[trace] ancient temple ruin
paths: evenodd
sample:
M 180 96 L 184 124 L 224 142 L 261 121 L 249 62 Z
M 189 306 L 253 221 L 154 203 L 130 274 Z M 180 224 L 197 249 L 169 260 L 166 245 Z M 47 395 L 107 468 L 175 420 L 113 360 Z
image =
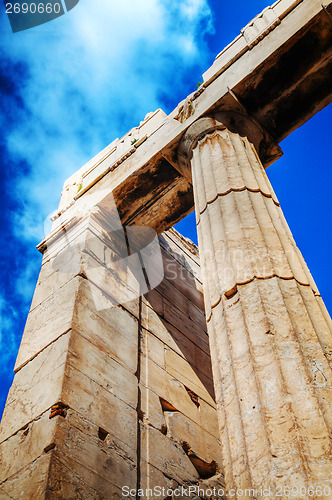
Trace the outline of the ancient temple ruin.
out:
M 93 499 L 140 498 L 156 498 L 160 487 L 160 498 L 171 498 L 170 492 L 183 486 L 192 498 L 205 497 L 260 498 L 264 489 L 270 488 L 270 498 L 332 498 L 331 320 L 288 226 L 264 169 L 283 154 L 278 143 L 332 100 L 332 4 L 314 0 L 278 0 L 249 23 L 204 74 L 204 82 L 168 116 L 161 110 L 149 114 L 141 124 L 116 140 L 66 181 L 58 211 L 52 216 L 52 230 L 38 247 L 43 254 L 43 263 L 15 367 L 16 375 L 8 396 L 0 431 L 0 499 Z M 195 208 L 199 249 L 171 227 Z

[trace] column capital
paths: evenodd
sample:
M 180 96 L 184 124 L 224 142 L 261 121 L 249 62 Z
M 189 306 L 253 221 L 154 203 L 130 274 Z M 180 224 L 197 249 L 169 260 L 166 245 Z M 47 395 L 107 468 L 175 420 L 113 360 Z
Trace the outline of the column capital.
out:
M 192 156 L 192 152 L 203 137 L 217 130 L 223 130 L 227 129 L 231 132 L 247 138 L 253 145 L 265 169 L 276 160 L 281 157 L 283 153 L 280 147 L 264 128 L 258 122 L 247 115 L 237 112 L 219 112 L 198 119 L 185 132 L 180 142 L 178 150 L 178 160 L 181 173 L 191 182 L 190 161 Z

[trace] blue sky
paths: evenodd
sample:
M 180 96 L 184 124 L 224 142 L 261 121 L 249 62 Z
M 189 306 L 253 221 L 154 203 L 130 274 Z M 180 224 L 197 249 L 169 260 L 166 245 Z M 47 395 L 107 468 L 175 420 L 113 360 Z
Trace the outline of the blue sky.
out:
M 0 14 L 0 60 L 1 122 L 0 151 L 2 161 L 1 176 L 1 243 L 0 338 L 0 415 L 13 377 L 12 371 L 41 263 L 41 257 L 35 247 L 43 237 L 44 218 L 57 207 L 64 180 L 115 138 L 120 137 L 143 119 L 146 113 L 160 107 L 168 113 L 202 81 L 201 75 L 212 63 L 214 58 L 268 2 L 259 0 L 230 2 L 221 0 L 122 0 L 80 0 L 79 4 L 66 15 L 42 26 L 12 34 L 2 3 Z M 328 308 L 332 309 L 330 254 L 331 238 L 331 150 L 331 105 L 281 143 L 285 155 L 267 170 L 292 231 L 319 287 Z M 190 215 L 177 226 L 181 232 L 196 241 L 194 218 Z

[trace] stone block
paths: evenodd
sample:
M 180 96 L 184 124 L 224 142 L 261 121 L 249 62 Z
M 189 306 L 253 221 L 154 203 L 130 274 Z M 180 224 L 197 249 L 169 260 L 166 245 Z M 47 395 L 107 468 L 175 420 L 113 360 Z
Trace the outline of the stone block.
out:
M 49 419 L 49 414 L 48 412 L 30 423 L 24 428 L 20 430 L 4 441 L 0 445 L 0 461 L 1 465 L 0 474 L 0 484 L 4 481 L 18 472 L 39 457 L 43 455 L 45 449 L 54 442 L 54 436 L 56 424 L 56 419 Z
M 203 331 L 198 325 L 188 318 L 189 317 L 179 309 L 172 302 L 165 298 L 164 303 L 164 318 L 166 321 L 174 326 L 194 342 L 196 341 L 197 345 L 201 345 L 202 343 L 208 346 L 208 337 L 205 331 Z
M 164 297 L 169 300 L 172 300 L 173 304 L 178 308 L 185 314 L 188 316 L 189 312 L 189 300 L 187 296 L 181 291 L 176 286 L 177 282 L 180 278 L 171 281 L 165 277 L 163 281 L 159 284 L 157 288 L 155 289 L 156 293 L 160 293 Z
M 26 383 L 29 379 L 25 379 L 25 373 L 23 369 L 20 370 L 15 378 L 13 386 L 11 390 L 11 402 L 6 405 L 3 415 L 1 425 L 0 442 L 8 438 L 14 433 L 36 418 L 37 418 L 54 404 L 61 401 L 62 390 L 64 381 L 65 371 L 65 364 L 63 363 L 32 386 L 27 388 Z M 45 353 L 44 360 L 48 357 L 45 349 Z
M 50 421 L 46 415 L 29 426 L 30 438 L 28 433 L 25 437 L 22 430 L 19 437 L 13 436 L 11 440 L 15 439 L 17 444 L 24 447 L 16 450 L 14 458 L 14 467 L 10 469 L 5 462 L 5 474 L 10 474 L 15 468 L 20 470 L 10 475 L 6 481 L 0 484 L 0 499 L 17 499 L 21 498 L 25 500 L 66 498 L 67 499 L 81 498 L 95 500 L 102 498 L 122 499 L 121 493 L 122 481 L 132 487 L 136 485 L 136 467 L 134 462 L 121 448 L 121 444 L 115 439 L 105 438 L 101 439 L 98 427 L 84 419 L 69 409 L 65 418 L 58 416 Z M 13 443 L 7 445 L 12 447 Z
M 51 295 L 43 300 L 39 297 L 34 303 L 35 304 L 28 317 L 26 326 L 15 367 L 16 371 L 36 355 L 37 353 L 55 340 L 62 334 L 70 329 L 75 321 L 75 319 L 78 325 L 82 323 L 77 310 L 82 308 L 81 304 L 83 303 L 96 315 L 107 321 L 115 314 L 113 311 L 117 308 L 108 296 L 103 293 L 90 281 L 85 279 L 80 276 L 76 276 L 58 289 Z M 138 299 L 127 301 L 123 308 L 127 309 L 129 313 L 138 317 Z M 52 282 L 55 274 L 51 274 L 50 279 L 50 283 Z M 47 287 L 45 283 L 41 283 L 40 287 Z M 117 281 L 112 286 L 117 287 Z M 109 281 L 107 286 L 111 286 Z M 36 302 L 40 302 L 38 306 Z
M 76 471 L 81 476 L 80 471 L 85 470 L 85 474 L 84 479 L 90 486 L 97 485 L 96 478 L 100 481 L 108 481 L 119 488 L 126 484 L 132 487 L 136 484 L 136 455 L 128 455 L 125 449 L 123 449 L 121 440 L 100 433 L 99 426 L 84 418 L 75 411 L 69 409 L 66 418 L 56 417 L 57 423 L 55 437 L 55 448 L 50 453 L 57 456 L 59 459 L 74 475 Z M 135 448 L 137 443 L 133 443 Z
M 115 359 L 133 373 L 135 373 L 137 366 L 138 322 L 137 318 L 126 309 L 120 306 L 107 308 L 100 310 L 96 310 L 91 299 L 91 289 L 92 285 L 83 281 L 79 290 L 78 297 L 75 305 L 73 321 L 76 330 L 85 338 L 107 354 Z M 101 292 L 98 289 L 94 289 L 93 292 L 100 295 L 100 300 L 104 299 Z M 137 310 L 138 317 L 138 301 L 134 301 L 131 306 Z
M 159 396 L 155 392 L 143 386 L 141 388 L 141 407 L 143 414 L 143 421 L 144 423 L 153 427 L 162 432 L 165 432 L 166 427 L 166 423 Z
M 172 227 L 170 230 L 166 231 L 160 236 L 161 244 L 169 256 L 177 261 L 187 272 L 191 274 L 193 279 L 200 281 L 201 277 L 200 269 L 199 254 L 197 246 L 183 236 Z
M 49 345 L 61 335 L 71 328 L 75 302 L 78 289 L 82 278 L 76 277 L 67 283 L 37 307 L 34 308 L 29 314 L 15 366 L 15 372 L 36 355 L 36 354 Z
M 69 342 L 71 334 L 71 330 L 70 330 L 58 338 L 57 340 L 41 351 L 15 374 L 14 380 L 9 392 L 7 400 L 7 405 L 15 400 L 18 401 L 25 395 L 23 394 L 56 370 L 65 363 L 67 354 L 69 347 Z
M 180 411 L 187 415 L 194 420 L 198 420 L 198 409 L 191 401 L 183 384 L 173 377 L 152 361 L 144 357 L 142 358 L 141 377 L 141 384 L 152 390 L 154 392 L 160 397 L 167 401 Z
M 142 318 L 142 325 L 146 328 L 162 341 L 168 348 L 170 348 L 183 357 L 192 365 L 198 366 L 198 360 L 201 360 L 201 352 L 203 355 L 203 359 L 210 357 L 208 345 L 199 338 L 194 338 L 196 337 L 189 338 L 182 332 L 159 316 L 152 311 L 147 305 Z M 209 367 L 205 369 L 209 372 Z
M 117 303 L 123 303 L 134 297 L 138 297 L 140 292 L 139 287 L 146 284 L 137 255 L 128 256 L 125 234 L 116 213 L 115 222 L 111 216 L 101 221 L 97 220 L 98 214 L 90 215 L 82 219 L 53 243 L 44 255 L 43 264 L 44 270 L 41 274 L 39 285 L 43 284 L 43 288 L 38 287 L 38 292 L 33 305 L 40 302 L 41 296 L 47 294 L 50 287 L 55 291 L 56 285 L 64 282 L 78 274 L 83 274 L 106 293 Z M 53 284 L 48 278 L 51 273 Z M 57 274 L 52 273 L 52 268 Z
M 64 259 L 63 270 L 59 271 L 57 266 L 54 265 L 53 260 L 47 261 L 43 263 L 38 279 L 36 287 L 31 305 L 30 312 L 61 288 L 73 278 L 81 272 L 81 264 L 78 254 L 73 253 L 69 256 L 64 254 Z M 66 266 L 71 271 L 65 272 L 64 270 Z M 60 261 L 59 266 L 61 267 Z
M 211 405 L 215 404 L 211 394 L 213 389 L 212 380 L 207 384 L 208 379 L 197 369 L 193 366 L 189 365 L 189 363 L 172 350 L 168 349 L 165 352 L 166 369 L 169 374 L 175 377 L 187 387 L 192 390 L 201 398 Z
M 197 471 L 180 445 L 171 440 L 166 436 L 154 428 L 143 425 L 141 427 L 142 451 L 148 449 L 148 455 L 142 456 L 142 463 L 147 462 L 152 465 L 164 474 L 181 484 L 188 482 L 198 481 L 199 477 Z M 153 442 L 153 446 L 148 444 Z
M 195 354 L 195 363 L 194 363 L 200 373 L 212 382 L 212 388 L 213 386 L 213 376 L 212 372 L 211 359 L 210 355 L 201 350 L 197 348 L 196 347 Z
M 93 472 L 88 468 L 78 462 L 71 460 L 53 450 L 50 464 L 49 473 L 49 477 L 44 499 L 49 500 L 68 499 L 93 500 L 108 499 L 123 500 L 121 489 L 108 480 Z M 128 496 L 129 500 L 134 500 L 134 497 Z M 30 500 L 34 500 L 33 496 Z
M 156 313 L 158 315 L 163 316 L 164 312 L 163 303 L 163 295 L 158 291 L 160 284 L 158 287 L 150 291 L 146 294 L 145 294 L 143 299 L 143 303 L 150 307 L 152 311 Z
M 161 491 L 163 487 L 166 490 L 173 487 L 177 485 L 177 482 L 173 479 L 171 479 L 158 469 L 148 462 L 144 461 L 141 466 L 141 482 L 140 487 L 145 490 L 148 489 L 153 489 L 157 487 L 161 489 Z M 156 495 L 150 495 L 151 499 L 156 497 Z M 161 494 L 159 498 L 164 498 Z M 142 498 L 150 498 L 148 496 Z
M 214 436 L 215 438 L 220 439 L 220 432 L 218 422 L 217 412 L 215 406 L 211 406 L 203 401 L 201 399 L 200 404 L 200 418 L 199 422 L 202 427 L 208 432 Z
M 159 324 L 159 331 L 162 331 L 160 324 L 162 324 L 164 330 L 166 330 L 168 336 L 171 336 L 176 342 L 179 345 L 183 344 L 187 340 L 191 343 L 196 347 L 196 346 L 208 354 L 210 354 L 208 337 L 206 333 L 201 331 L 195 331 L 191 328 L 191 324 L 187 319 L 187 324 L 181 323 L 177 324 L 174 318 L 171 322 L 168 320 L 163 318 L 161 321 L 156 321 L 156 318 L 152 317 L 149 325 L 154 334 L 157 331 L 159 336 L 160 334 L 156 328 Z
M 44 454 L 38 459 L 32 462 L 13 475 L 0 485 L 0 500 L 45 500 L 45 494 L 47 486 L 47 478 L 50 465 L 50 457 L 48 454 Z
M 149 330 L 142 329 L 142 343 L 141 348 L 145 355 L 155 362 L 157 364 L 163 368 L 165 368 L 165 344 L 162 342 L 155 336 L 148 331 Z
M 94 294 L 94 287 L 90 288 L 93 294 L 93 299 L 96 309 L 103 309 L 106 301 L 106 308 L 116 305 L 121 304 L 125 305 L 140 296 L 140 294 L 149 291 L 145 279 L 137 253 L 128 257 L 110 262 L 107 266 L 97 260 L 90 253 L 85 253 L 83 257 L 82 271 L 87 278 L 88 282 L 93 284 L 104 293 L 104 297 L 101 301 L 98 294 Z
M 183 414 L 179 412 L 165 411 L 164 415 L 167 427 L 167 437 L 181 445 L 184 441 L 187 443 L 192 451 L 201 459 L 206 462 L 210 462 L 214 461 L 218 464 L 217 469 L 222 470 L 222 459 L 220 443 L 217 438 L 211 435 L 208 431 L 208 422 L 202 422 L 201 425 L 196 424 Z
M 188 306 L 188 314 L 189 318 L 201 328 L 203 332 L 207 333 L 207 327 L 205 313 L 204 307 L 202 308 L 196 306 L 193 302 L 189 301 Z
M 66 370 L 65 379 L 61 396 L 61 401 L 77 412 L 83 417 L 108 432 L 111 436 L 115 437 L 122 442 L 123 448 L 129 456 L 133 457 L 136 453 L 137 437 L 136 426 L 137 428 L 137 415 L 135 410 L 105 388 L 68 364 Z
M 204 352 L 194 343 L 173 326 L 163 320 L 147 307 L 146 311 L 148 315 L 144 314 L 145 321 L 143 323 L 149 330 L 153 332 L 154 336 L 147 334 L 154 347 L 149 348 L 149 355 L 151 359 L 161 366 L 164 366 L 164 352 L 162 348 L 162 342 L 165 346 L 165 350 L 169 350 L 169 348 L 182 357 L 188 365 L 192 367 L 193 371 L 198 374 L 202 381 L 204 381 L 204 385 L 208 384 L 208 391 L 213 395 L 213 389 L 211 363 L 208 347 L 204 344 L 205 350 Z M 160 338 L 160 343 L 152 339 Z
M 219 433 L 216 409 L 215 404 L 211 405 L 207 403 L 202 399 L 199 400 L 200 404 L 199 409 L 192 401 L 184 385 L 179 380 L 172 376 L 152 361 L 142 359 L 141 385 L 147 387 L 153 392 L 168 402 L 179 411 L 204 428 L 215 437 L 219 438 Z
M 210 490 L 214 488 L 215 488 L 216 492 L 216 494 L 212 498 L 215 500 L 227 500 L 225 482 L 224 473 L 219 473 L 221 474 L 217 474 L 211 478 L 200 481 L 199 486 L 205 493 L 208 499 L 210 497 L 207 495 L 208 491 L 206 490 Z
M 85 375 L 135 409 L 137 405 L 137 377 L 131 372 L 113 358 L 110 354 L 106 353 L 87 340 L 74 330 L 73 330 L 70 338 L 69 349 L 67 357 L 67 363 L 80 372 Z
M 79 411 L 89 419 L 93 415 L 94 421 L 103 428 L 108 429 L 111 434 L 115 434 L 126 443 L 129 438 L 135 443 L 136 429 L 136 421 L 137 379 L 123 367 L 75 333 L 68 348 L 68 336 L 61 337 L 58 341 L 47 348 L 17 373 L 9 396 L 10 400 L 5 409 L 1 429 L 1 441 L 6 439 L 12 434 L 43 413 L 59 401 Z M 55 368 L 57 357 L 53 359 L 54 364 L 47 364 L 52 358 L 52 353 L 61 352 L 67 362 Z M 35 378 L 38 381 L 29 387 L 29 380 Z
M 178 254 L 175 258 L 167 253 L 163 251 L 164 274 L 166 282 L 171 283 L 180 292 L 199 308 L 204 310 L 204 301 L 201 282 L 195 278 L 191 269 L 192 261 L 185 261 L 182 254 Z
M 0 482 L 7 478 L 6 484 L 13 484 L 15 489 L 20 480 L 15 474 L 20 470 L 21 476 L 21 487 L 24 491 L 26 475 L 29 481 L 39 481 L 43 483 L 41 489 L 39 498 L 76 498 L 77 491 L 86 491 L 87 497 L 83 495 L 82 498 L 97 498 L 104 494 L 103 498 L 120 498 L 121 487 L 125 484 L 135 488 L 136 480 L 136 454 L 117 437 L 113 428 L 113 435 L 100 432 L 99 426 L 89 421 L 73 410 L 68 409 L 65 417 L 57 416 L 50 420 L 48 412 L 25 429 L 16 434 L 2 444 L 0 448 L 3 467 L 1 473 Z M 46 456 L 51 457 L 46 470 L 43 465 Z M 34 499 L 34 494 L 30 493 L 23 498 Z M 13 496 L 7 498 L 21 498 L 21 495 Z M 136 442 L 129 444 L 136 449 Z M 0 484 L 0 493 L 4 485 Z M 39 467 L 36 471 L 34 463 Z M 128 440 L 132 436 L 128 433 Z M 117 496 L 113 497 L 113 491 Z M 33 478 L 36 473 L 37 479 Z

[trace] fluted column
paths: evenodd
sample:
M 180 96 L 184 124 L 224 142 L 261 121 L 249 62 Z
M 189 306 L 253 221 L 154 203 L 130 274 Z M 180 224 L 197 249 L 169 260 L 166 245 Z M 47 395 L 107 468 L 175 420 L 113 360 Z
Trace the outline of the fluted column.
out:
M 269 148 L 260 129 L 244 116 L 220 115 L 216 118 L 203 118 L 194 123 L 187 131 L 180 146 L 179 157 L 185 175 L 192 174 L 206 311 L 226 476 L 227 489 L 271 488 L 271 498 L 286 498 L 282 488 L 294 488 L 292 498 L 319 498 L 319 491 L 311 495 L 304 489 L 310 486 L 326 488 L 332 497 L 331 473 L 332 469 L 331 443 L 332 415 L 331 395 L 332 385 L 331 359 L 332 353 L 331 324 L 326 310 L 302 256 L 297 248 L 257 152 L 264 156 Z

